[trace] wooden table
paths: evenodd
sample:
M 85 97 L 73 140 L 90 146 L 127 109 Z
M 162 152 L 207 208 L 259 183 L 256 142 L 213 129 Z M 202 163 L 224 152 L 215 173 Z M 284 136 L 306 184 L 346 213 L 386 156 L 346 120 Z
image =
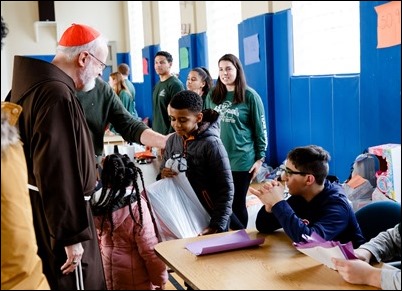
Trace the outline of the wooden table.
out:
M 125 142 L 122 136 L 118 135 L 108 136 L 110 135 L 105 135 L 104 138 L 104 143 L 107 144 L 124 144 Z
M 158 243 L 155 248 L 156 253 L 166 264 L 194 289 L 205 290 L 280 290 L 325 290 L 350 290 L 354 289 L 365 290 L 377 290 L 371 286 L 349 284 L 342 279 L 337 272 L 319 263 L 295 249 L 291 241 L 282 230 L 268 235 L 261 234 L 254 230 L 248 230 L 250 238 L 265 237 L 265 242 L 261 246 L 201 256 L 195 256 L 185 248 L 186 244 L 196 240 L 209 238 L 213 235 L 201 237 L 174 240 Z M 214 236 L 223 234 L 214 234 Z

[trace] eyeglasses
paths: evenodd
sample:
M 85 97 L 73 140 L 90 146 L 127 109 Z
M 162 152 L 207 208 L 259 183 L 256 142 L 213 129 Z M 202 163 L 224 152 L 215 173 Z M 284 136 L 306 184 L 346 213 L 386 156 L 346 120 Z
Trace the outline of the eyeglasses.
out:
M 290 169 L 284 165 L 282 165 L 278 168 L 283 172 L 281 173 L 285 173 L 287 176 L 296 175 L 308 175 L 311 173 L 296 171 L 294 171 Z
M 103 71 L 106 67 L 107 65 L 104 63 L 91 53 L 89 51 L 88 54 L 94 58 L 99 62 L 101 66 L 101 70 Z

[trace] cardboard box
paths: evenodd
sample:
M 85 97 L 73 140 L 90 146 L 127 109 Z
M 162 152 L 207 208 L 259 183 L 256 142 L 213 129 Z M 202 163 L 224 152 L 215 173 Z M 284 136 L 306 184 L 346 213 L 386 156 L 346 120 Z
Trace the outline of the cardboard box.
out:
M 376 146 L 369 147 L 369 153 L 376 155 L 379 160 L 380 164 L 380 170 L 376 173 L 377 179 L 377 188 L 383 193 L 389 197 L 401 203 L 401 144 L 384 144 Z

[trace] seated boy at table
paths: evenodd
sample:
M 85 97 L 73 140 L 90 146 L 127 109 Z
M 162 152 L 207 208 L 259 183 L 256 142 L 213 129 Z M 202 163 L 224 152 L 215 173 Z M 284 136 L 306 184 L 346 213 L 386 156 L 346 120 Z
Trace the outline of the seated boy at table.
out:
M 282 227 L 286 234 L 295 242 L 303 241 L 302 234 L 310 235 L 315 232 L 328 241 L 333 240 L 343 243 L 351 241 L 356 249 L 365 241 L 352 208 L 349 203 L 342 187 L 336 182 L 332 183 L 326 179 L 328 175 L 330 154 L 321 147 L 314 145 L 293 148 L 288 154 L 285 164 L 281 166 L 282 172 L 281 178 L 287 185 L 290 197 L 285 200 L 284 195 L 285 187 L 278 181 L 267 182 L 258 190 L 250 188 L 250 192 L 258 196 L 264 205 L 260 210 L 256 219 L 256 227 L 259 232 L 270 233 Z
M 180 157 L 186 160 L 187 167 L 186 175 L 199 200 L 211 217 L 209 225 L 198 235 L 204 235 L 227 231 L 229 224 L 229 218 L 232 213 L 232 206 L 234 191 L 234 187 L 229 160 L 227 153 L 220 138 L 219 129 L 219 114 L 215 111 L 210 109 L 202 110 L 203 104 L 202 98 L 195 92 L 188 90 L 184 90 L 174 95 L 171 100 L 168 106 L 168 113 L 171 121 L 171 125 L 176 132 L 168 138 L 160 167 L 161 171 L 160 178 L 169 178 L 179 174 L 165 165 L 166 161 L 173 157 Z

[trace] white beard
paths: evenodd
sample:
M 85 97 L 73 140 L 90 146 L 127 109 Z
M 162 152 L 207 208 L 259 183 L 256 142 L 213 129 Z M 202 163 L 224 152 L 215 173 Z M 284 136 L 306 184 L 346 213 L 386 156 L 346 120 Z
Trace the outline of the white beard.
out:
M 88 83 L 87 82 L 84 86 L 81 91 L 86 92 L 90 91 L 91 90 L 95 87 L 95 79 L 90 80 Z

